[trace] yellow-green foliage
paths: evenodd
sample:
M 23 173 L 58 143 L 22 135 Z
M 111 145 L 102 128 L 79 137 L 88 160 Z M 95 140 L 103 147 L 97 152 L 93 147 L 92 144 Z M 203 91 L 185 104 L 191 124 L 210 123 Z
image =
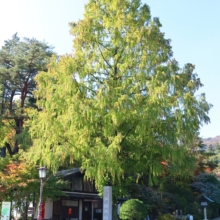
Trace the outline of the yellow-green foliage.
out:
M 37 105 L 43 111 L 31 113 L 30 130 L 33 141 L 33 146 L 28 155 L 31 160 L 49 167 L 55 171 L 61 166 L 74 166 L 79 165 L 85 172 L 85 177 L 96 180 L 96 186 L 100 186 L 104 183 L 120 184 L 124 178 L 124 174 L 137 178 L 143 174 L 149 174 L 151 183 L 168 168 L 171 174 L 188 175 L 192 173 L 195 165 L 192 157 L 188 153 L 187 146 L 197 134 L 200 124 L 209 120 L 207 115 L 209 108 L 204 96 L 197 98 L 194 94 L 201 85 L 199 78 L 193 73 L 194 65 L 187 64 L 183 69 L 179 68 L 178 64 L 172 57 L 172 52 L 169 40 L 165 39 L 163 34 L 160 30 L 161 25 L 158 19 L 151 19 L 149 7 L 138 0 L 90 0 L 85 9 L 84 18 L 77 23 L 71 23 L 71 32 L 74 37 L 73 44 L 74 54 L 52 59 L 47 73 L 41 71 L 36 78 L 37 88 L 34 94 L 38 100 Z

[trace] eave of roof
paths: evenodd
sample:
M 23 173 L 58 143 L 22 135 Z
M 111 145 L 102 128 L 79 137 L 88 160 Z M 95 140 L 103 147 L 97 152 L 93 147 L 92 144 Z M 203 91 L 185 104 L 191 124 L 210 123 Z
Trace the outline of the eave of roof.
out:
M 214 201 L 203 194 L 201 195 L 206 199 L 211 202 L 215 202 Z
M 79 168 L 74 168 L 72 169 L 66 170 L 62 170 L 57 172 L 57 175 L 67 176 L 72 174 L 81 173 Z

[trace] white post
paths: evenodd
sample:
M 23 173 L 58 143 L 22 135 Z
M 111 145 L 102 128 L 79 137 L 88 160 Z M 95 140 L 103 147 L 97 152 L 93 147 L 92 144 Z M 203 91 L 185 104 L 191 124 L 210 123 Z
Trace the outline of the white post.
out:
M 204 207 L 204 220 L 207 220 L 207 216 L 206 207 Z
M 103 220 L 112 220 L 112 187 L 110 186 L 104 186 L 103 195 Z

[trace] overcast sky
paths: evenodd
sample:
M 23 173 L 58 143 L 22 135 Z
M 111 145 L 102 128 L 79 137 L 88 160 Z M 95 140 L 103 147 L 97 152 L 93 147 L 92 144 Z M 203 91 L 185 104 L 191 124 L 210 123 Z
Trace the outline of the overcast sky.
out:
M 220 58 L 219 54 L 220 48 L 220 12 L 220 0 L 214 0 L 210 1 L 204 0 L 148 0 L 141 0 L 150 6 L 152 17 L 159 17 L 163 26 L 161 30 L 165 33 L 165 37 L 171 39 L 175 59 L 183 66 L 186 63 L 193 63 L 196 67 L 196 72 L 205 86 L 198 92 L 205 93 L 209 103 L 214 104 L 210 112 L 211 124 L 205 125 L 201 128 L 201 137 L 205 138 L 220 135 L 220 102 L 219 98 L 220 94 Z M 18 36 L 22 38 L 24 37 L 35 38 L 39 40 L 44 40 L 54 47 L 55 52 L 59 54 L 71 53 L 72 49 L 72 38 L 69 32 L 68 22 L 77 21 L 83 17 L 84 6 L 89 0 L 0 0 L 0 46 L 4 45 L 4 40 L 9 39 L 14 33 L 18 32 Z

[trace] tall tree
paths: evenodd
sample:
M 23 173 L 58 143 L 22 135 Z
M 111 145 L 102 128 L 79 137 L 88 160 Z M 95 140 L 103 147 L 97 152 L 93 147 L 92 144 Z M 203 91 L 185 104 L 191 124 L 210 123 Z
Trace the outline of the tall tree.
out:
M 34 92 L 42 111 L 32 113 L 30 122 L 33 147 L 28 156 L 33 160 L 57 170 L 61 166 L 78 164 L 85 172 L 86 177 L 95 179 L 98 187 L 104 184 L 114 184 L 120 187 L 125 174 L 137 178 L 144 173 L 149 175 L 151 184 L 164 171 L 163 160 L 170 168 L 170 173 L 180 173 L 193 171 L 190 167 L 191 163 L 186 162 L 189 156 L 187 147 L 197 134 L 201 124 L 209 122 L 208 113 L 210 106 L 205 99 L 205 95 L 196 96 L 197 91 L 202 85 L 200 80 L 194 72 L 194 65 L 188 63 L 181 69 L 176 60 L 172 58 L 172 52 L 169 40 L 165 39 L 163 34 L 160 30 L 161 25 L 158 18 L 151 19 L 149 7 L 138 0 L 90 0 L 85 9 L 84 19 L 76 23 L 71 23 L 71 31 L 74 38 L 73 45 L 74 55 L 61 57 L 58 61 L 55 56 L 50 64 L 48 73 L 41 72 L 36 78 L 38 89 Z
M 41 42 L 35 39 L 31 39 L 25 38 L 22 42 L 19 38 L 16 33 L 10 40 L 6 40 L 4 45 L 0 51 L 0 112 L 1 126 L 0 137 L 3 136 L 0 141 L 1 147 L 6 146 L 10 155 L 17 153 L 19 148 L 19 144 L 16 138 L 14 139 L 15 136 L 20 134 L 22 130 L 25 116 L 25 108 L 31 106 L 33 97 L 32 93 L 35 88 L 35 83 L 33 79 L 36 75 L 38 71 L 46 71 L 49 60 L 52 55 L 52 48 L 45 43 L 46 42 Z

